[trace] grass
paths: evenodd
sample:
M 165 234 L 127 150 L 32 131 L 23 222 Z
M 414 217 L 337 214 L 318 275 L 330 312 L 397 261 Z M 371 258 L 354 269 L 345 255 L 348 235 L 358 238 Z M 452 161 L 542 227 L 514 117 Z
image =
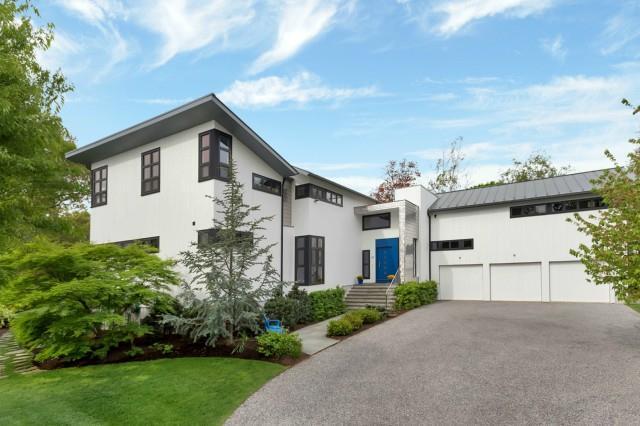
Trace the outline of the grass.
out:
M 86 425 L 141 424 L 220 424 L 249 396 L 285 368 L 274 363 L 225 358 L 181 358 L 64 369 L 28 375 L 17 375 L 0 380 L 0 425 L 35 424 L 82 424 Z
M 627 304 L 627 306 L 628 306 L 639 313 L 640 313 L 640 304 Z

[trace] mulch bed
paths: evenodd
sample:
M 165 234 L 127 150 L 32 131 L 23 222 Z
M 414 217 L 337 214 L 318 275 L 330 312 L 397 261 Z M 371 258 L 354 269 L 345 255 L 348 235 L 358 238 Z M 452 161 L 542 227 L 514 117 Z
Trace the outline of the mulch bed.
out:
M 296 359 L 288 357 L 277 359 L 267 358 L 257 351 L 257 343 L 255 339 L 247 341 L 244 351 L 232 354 L 234 347 L 226 345 L 217 345 L 213 347 L 207 346 L 200 342 L 196 343 L 179 335 L 165 335 L 163 336 L 146 336 L 135 341 L 135 346 L 142 349 L 143 353 L 133 356 L 126 353 L 131 349 L 130 344 L 124 344 L 110 351 L 105 359 L 92 358 L 70 361 L 61 359 L 51 360 L 36 364 L 40 369 L 51 370 L 61 368 L 140 361 L 145 361 L 166 358 L 199 357 L 226 357 L 273 362 L 286 366 L 292 366 L 310 357 L 305 354 Z M 151 346 L 157 343 L 162 344 L 169 344 L 173 346 L 172 351 L 166 355 L 156 347 Z

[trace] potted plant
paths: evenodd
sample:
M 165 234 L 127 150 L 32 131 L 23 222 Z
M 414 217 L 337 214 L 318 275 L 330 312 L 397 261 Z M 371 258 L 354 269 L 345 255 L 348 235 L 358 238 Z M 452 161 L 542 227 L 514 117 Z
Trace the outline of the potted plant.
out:
M 389 282 L 392 282 L 394 279 L 395 278 L 395 274 L 390 274 L 386 276 L 388 277 L 387 278 Z
M 358 275 L 356 276 L 357 282 L 358 285 L 362 285 L 364 281 L 364 277 L 362 275 Z

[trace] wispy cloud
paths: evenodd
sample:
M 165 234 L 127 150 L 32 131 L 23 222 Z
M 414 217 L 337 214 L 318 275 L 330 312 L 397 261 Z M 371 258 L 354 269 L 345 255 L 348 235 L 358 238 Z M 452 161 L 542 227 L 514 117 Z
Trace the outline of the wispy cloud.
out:
M 256 74 L 294 55 L 308 43 L 317 37 L 331 25 L 340 8 L 340 2 L 336 0 L 287 0 L 281 4 L 276 41 L 272 47 L 257 58 L 249 69 L 249 74 Z
M 564 61 L 569 50 L 565 47 L 564 42 L 562 35 L 557 35 L 556 37 L 549 39 L 545 39 L 541 40 L 541 45 L 542 49 L 552 56 L 552 57 L 561 61 Z
M 640 4 L 637 2 L 628 1 L 623 3 L 622 9 L 619 13 L 608 19 L 602 32 L 600 42 L 602 46 L 600 50 L 602 54 L 607 55 L 615 53 L 621 50 L 634 41 L 640 39 L 640 27 L 638 23 L 640 20 Z
M 367 195 L 374 191 L 377 186 L 383 181 L 383 178 L 361 175 L 347 175 L 343 176 L 333 176 L 329 177 L 329 179 Z M 382 170 L 380 170 L 380 174 L 382 174 Z
M 248 81 L 235 81 L 230 87 L 218 94 L 223 101 L 231 105 L 248 108 L 255 108 L 275 106 L 285 103 L 292 103 L 300 105 L 315 101 L 342 101 L 350 99 L 377 96 L 382 95 L 375 86 L 352 88 L 333 88 L 326 85 L 316 76 L 308 72 L 302 72 L 292 77 L 270 76 Z

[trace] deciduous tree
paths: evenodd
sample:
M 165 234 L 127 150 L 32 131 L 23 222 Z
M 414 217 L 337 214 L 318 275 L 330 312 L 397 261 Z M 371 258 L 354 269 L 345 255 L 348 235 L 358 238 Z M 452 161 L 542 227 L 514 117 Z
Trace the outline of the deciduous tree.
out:
M 416 162 L 404 159 L 400 161 L 390 160 L 385 167 L 385 179 L 379 186 L 376 191 L 371 194 L 378 202 L 384 203 L 394 201 L 394 195 L 396 189 L 408 187 L 414 184 L 417 178 L 421 176 L 418 166 Z
M 458 190 L 463 186 L 461 171 L 461 166 L 465 156 L 461 149 L 462 139 L 460 136 L 452 141 L 448 150 L 443 152 L 442 157 L 437 160 L 435 168 L 435 176 L 428 184 L 428 188 L 435 193 Z

